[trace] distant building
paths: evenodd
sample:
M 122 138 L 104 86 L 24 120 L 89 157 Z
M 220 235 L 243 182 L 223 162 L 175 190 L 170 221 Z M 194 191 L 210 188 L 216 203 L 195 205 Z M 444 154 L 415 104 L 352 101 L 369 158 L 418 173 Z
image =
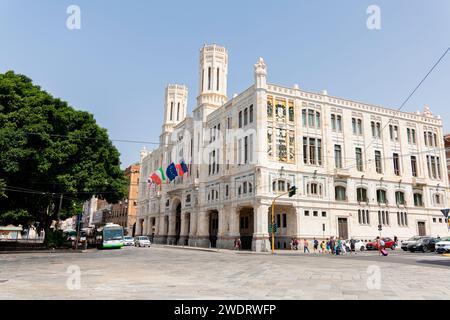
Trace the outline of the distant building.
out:
M 450 134 L 448 134 L 444 136 L 444 142 L 446 153 L 446 163 L 448 171 L 448 176 L 450 181 Z
M 125 171 L 125 175 L 129 181 L 127 198 L 124 199 L 115 204 L 111 204 L 105 203 L 104 207 L 98 207 L 96 214 L 97 218 L 93 221 L 98 223 L 99 219 L 102 225 L 108 223 L 114 223 L 123 226 L 125 230 L 125 234 L 134 235 L 135 225 L 136 221 L 137 201 L 140 170 L 140 164 L 135 164 L 128 167 Z
M 103 209 L 106 209 L 108 207 L 108 203 L 104 200 L 96 198 L 98 197 L 93 196 L 90 200 L 85 202 L 83 206 L 83 211 L 82 220 L 84 228 L 93 228 L 97 225 L 101 224 L 103 220 Z

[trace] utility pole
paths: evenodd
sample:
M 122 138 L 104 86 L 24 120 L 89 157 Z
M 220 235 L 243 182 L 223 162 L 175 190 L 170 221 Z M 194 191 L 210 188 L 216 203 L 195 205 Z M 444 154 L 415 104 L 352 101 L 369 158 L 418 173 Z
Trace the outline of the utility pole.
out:
M 293 186 L 288 190 L 290 191 L 281 194 L 274 198 L 273 202 L 272 200 L 271 213 L 271 225 L 272 245 L 272 254 L 276 253 L 275 252 L 275 234 L 277 226 L 275 226 L 275 218 L 274 209 L 276 200 L 281 197 L 286 195 L 290 195 L 288 196 L 291 197 L 296 194 L 297 187 Z

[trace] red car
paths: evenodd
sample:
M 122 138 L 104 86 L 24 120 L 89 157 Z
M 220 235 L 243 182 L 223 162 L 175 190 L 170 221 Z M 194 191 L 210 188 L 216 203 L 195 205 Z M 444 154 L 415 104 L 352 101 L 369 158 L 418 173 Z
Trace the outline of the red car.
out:
M 384 241 L 385 245 L 383 246 L 387 249 L 389 248 L 393 250 L 395 250 L 396 246 L 396 244 L 393 239 L 386 237 L 382 237 L 384 238 L 380 238 Z M 379 250 L 377 240 L 374 240 L 369 242 L 366 245 L 367 250 Z

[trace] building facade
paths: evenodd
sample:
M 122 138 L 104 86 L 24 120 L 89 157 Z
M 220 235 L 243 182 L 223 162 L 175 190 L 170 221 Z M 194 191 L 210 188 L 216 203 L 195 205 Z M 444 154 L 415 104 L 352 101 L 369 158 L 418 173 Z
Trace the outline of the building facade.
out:
M 448 172 L 449 179 L 450 181 L 450 134 L 448 134 L 444 136 L 444 143 L 446 155 L 446 164 Z
M 104 223 L 114 223 L 123 226 L 126 235 L 130 235 L 134 236 L 135 232 L 137 209 L 138 193 L 140 181 L 140 164 L 134 164 L 126 168 L 124 173 L 128 180 L 128 194 L 126 199 L 124 199 L 118 203 L 111 205 L 110 209 L 103 218 Z
M 140 181 L 140 164 L 133 164 L 125 169 L 124 173 L 128 180 L 128 193 L 126 198 L 114 204 L 109 204 L 107 201 L 94 197 L 89 201 L 85 202 L 83 210 L 83 217 L 84 225 L 92 228 L 96 226 L 101 226 L 107 223 L 114 223 L 123 227 L 126 235 L 135 235 L 137 209 L 138 193 Z
M 153 236 L 155 242 L 207 247 L 232 248 L 235 239 L 240 238 L 244 249 L 267 252 L 270 248 L 269 225 L 271 221 L 271 205 L 274 198 L 281 195 L 275 205 L 275 222 L 278 227 L 275 238 L 276 248 L 288 248 L 292 238 L 323 239 L 332 236 L 372 239 L 380 234 L 378 226 L 382 227 L 381 235 L 402 239 L 417 235 L 448 235 L 448 230 L 440 210 L 448 206 L 448 179 L 443 141 L 442 120 L 426 107 L 424 112 L 408 113 L 331 96 L 325 91 L 318 93 L 304 91 L 296 85 L 289 87 L 268 83 L 267 66 L 261 57 L 254 66 L 254 83 L 244 91 L 227 99 L 228 51 L 217 45 L 205 45 L 200 52 L 199 75 L 199 88 L 196 105 L 191 116 L 187 115 L 187 87 L 180 85 L 170 85 L 166 88 L 164 118 L 159 147 L 152 151 L 141 151 L 141 181 L 146 181 L 152 172 L 182 159 L 189 165 L 189 173 L 161 186 L 139 184 L 137 233 Z M 284 195 L 291 186 L 297 186 L 297 194 L 292 197 Z

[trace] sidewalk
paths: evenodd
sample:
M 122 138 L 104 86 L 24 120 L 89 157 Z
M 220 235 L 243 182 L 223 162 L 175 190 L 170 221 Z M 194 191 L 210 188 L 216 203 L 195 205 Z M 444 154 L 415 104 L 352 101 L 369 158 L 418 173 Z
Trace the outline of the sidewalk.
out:
M 195 247 L 187 246 L 166 245 L 156 244 L 152 244 L 152 246 L 160 248 L 182 249 L 189 250 L 193 250 L 211 252 L 218 253 L 241 254 L 265 255 L 272 255 L 272 251 L 266 252 L 258 252 L 247 250 L 220 249 L 216 248 Z M 303 251 L 285 250 L 279 249 L 275 251 L 274 255 L 326 255 L 319 253 L 303 253 Z
M 88 250 L 84 250 L 78 249 L 80 250 L 66 249 L 40 249 L 38 250 L 20 250 L 4 251 L 0 251 L 0 255 L 5 254 L 21 254 L 40 253 L 83 253 L 88 252 Z

